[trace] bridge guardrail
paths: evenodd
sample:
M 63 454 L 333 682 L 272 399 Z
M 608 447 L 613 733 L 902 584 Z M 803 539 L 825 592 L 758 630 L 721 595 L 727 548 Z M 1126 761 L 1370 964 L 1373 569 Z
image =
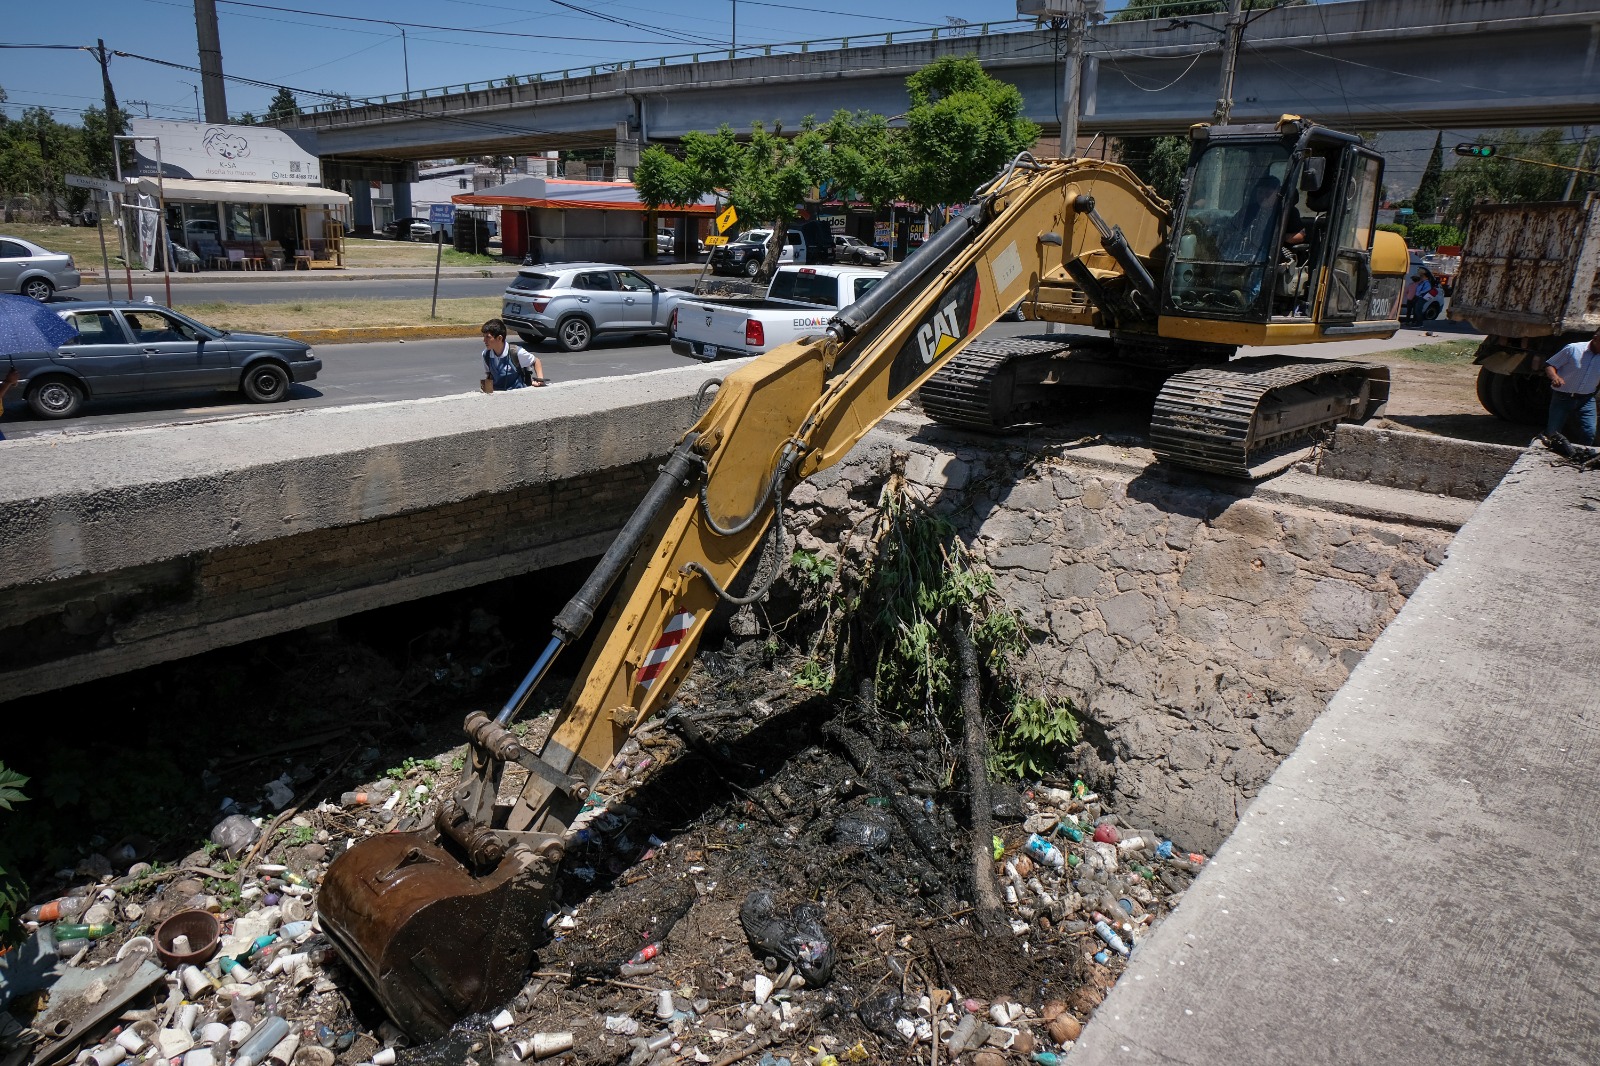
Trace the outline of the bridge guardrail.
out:
M 844 50 L 854 47 L 886 46 L 901 42 L 987 36 L 992 33 L 1020 32 L 1038 27 L 1034 19 L 1016 19 L 926 28 L 727 48 L 712 48 L 664 56 L 580 66 L 430 88 L 363 98 L 345 98 L 303 107 L 306 112 L 316 114 L 414 102 L 479 91 L 613 73 L 630 69 L 699 63 L 705 61 Z

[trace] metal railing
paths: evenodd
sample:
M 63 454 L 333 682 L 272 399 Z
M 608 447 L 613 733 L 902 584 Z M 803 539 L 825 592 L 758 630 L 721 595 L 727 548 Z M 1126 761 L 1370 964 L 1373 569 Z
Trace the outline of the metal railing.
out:
M 944 26 L 779 43 L 708 49 L 671 55 L 573 67 L 442 86 L 378 96 L 340 99 L 306 107 L 308 113 L 323 113 L 420 101 L 464 94 L 601 75 L 642 68 L 698 64 L 702 62 L 803 54 L 906 43 L 983 37 L 995 33 L 1012 33 L 1037 28 L 1034 19 L 1014 19 L 1001 21 Z

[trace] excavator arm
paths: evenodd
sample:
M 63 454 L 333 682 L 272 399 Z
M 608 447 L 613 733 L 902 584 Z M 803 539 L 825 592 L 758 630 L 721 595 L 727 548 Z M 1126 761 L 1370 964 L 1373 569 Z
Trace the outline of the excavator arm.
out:
M 467 721 L 470 761 L 459 788 L 442 803 L 432 831 L 375 837 L 346 852 L 330 867 L 320 897 L 321 920 L 342 953 L 399 1025 L 418 1036 L 436 1036 L 461 1016 L 512 996 L 526 968 L 549 885 L 595 782 L 639 724 L 666 705 L 688 671 L 702 630 L 720 601 L 748 602 L 760 596 L 780 565 L 783 496 L 796 482 L 840 461 L 866 433 L 966 344 L 1066 264 L 1087 256 L 1137 267 L 1165 236 L 1166 210 L 1150 190 L 1122 166 L 1083 159 L 1039 163 L 1024 154 L 979 193 L 968 207 L 857 303 L 835 318 L 824 335 L 795 342 L 751 361 L 722 380 L 708 408 L 668 458 L 651 490 L 583 588 L 554 620 L 554 637 L 497 717 L 475 712 Z M 621 591 L 547 739 L 536 753 L 525 748 L 509 727 L 562 650 L 586 631 L 599 604 L 621 578 Z M 738 599 L 728 589 L 769 537 L 778 538 L 750 594 Z M 499 797 L 506 766 L 514 764 L 528 771 L 517 797 L 507 805 Z M 1115 268 L 1098 271 L 1109 285 L 1119 281 Z

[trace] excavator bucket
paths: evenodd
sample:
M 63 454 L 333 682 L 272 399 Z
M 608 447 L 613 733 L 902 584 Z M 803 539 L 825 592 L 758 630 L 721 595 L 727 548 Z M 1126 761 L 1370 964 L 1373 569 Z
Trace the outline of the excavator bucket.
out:
M 462 1016 L 501 1004 L 518 992 L 532 958 L 542 907 L 554 877 L 554 865 L 520 844 L 511 846 L 492 870 L 479 874 L 453 852 L 453 842 L 433 831 L 375 835 L 343 853 L 330 865 L 317 896 L 321 924 L 349 964 L 394 1022 L 419 1041 L 441 1037 Z

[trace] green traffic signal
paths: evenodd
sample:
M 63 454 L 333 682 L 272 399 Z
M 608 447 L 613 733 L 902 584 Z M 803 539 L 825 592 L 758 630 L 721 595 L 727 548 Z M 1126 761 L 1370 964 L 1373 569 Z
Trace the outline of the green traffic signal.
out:
M 1461 143 L 1456 145 L 1454 149 L 1455 155 L 1486 158 L 1491 157 L 1495 154 L 1496 149 L 1494 145 Z

